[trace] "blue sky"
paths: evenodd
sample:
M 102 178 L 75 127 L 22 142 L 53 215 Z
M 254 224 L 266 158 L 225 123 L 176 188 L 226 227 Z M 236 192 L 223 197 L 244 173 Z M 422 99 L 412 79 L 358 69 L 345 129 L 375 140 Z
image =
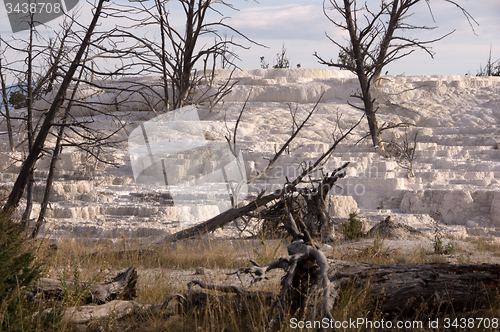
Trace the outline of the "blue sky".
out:
M 334 39 L 342 41 L 343 37 L 340 30 L 334 28 L 323 13 L 323 0 L 306 0 L 284 1 L 275 0 L 245 1 L 231 1 L 239 11 L 232 10 L 220 5 L 216 6 L 229 18 L 226 22 L 257 42 L 265 45 L 269 48 L 246 44 L 251 49 L 237 51 L 243 61 L 238 63 L 241 68 L 260 68 L 260 56 L 264 56 L 271 65 L 284 43 L 288 51 L 289 57 L 293 65 L 301 64 L 302 68 L 323 68 L 312 55 L 315 51 L 327 59 L 337 59 L 338 49 L 325 37 L 326 32 Z M 460 10 L 443 0 L 431 0 L 435 21 L 434 23 L 424 2 L 415 6 L 414 15 L 409 19 L 414 23 L 439 27 L 432 31 L 413 31 L 412 36 L 423 40 L 436 38 L 456 29 L 454 34 L 433 45 L 433 50 L 436 54 L 434 59 L 422 51 L 417 51 L 413 54 L 388 66 L 389 74 L 425 75 L 440 74 L 475 74 L 481 64 L 485 65 L 491 44 L 494 61 L 500 57 L 500 0 L 456 0 L 459 4 L 466 8 L 479 24 L 474 33 Z M 6 19 L 0 21 L 0 33 L 4 37 L 11 34 L 7 19 L 5 8 L 1 6 L 0 15 Z M 89 5 L 82 2 L 79 23 L 84 24 L 91 19 Z M 178 24 L 183 24 L 182 15 L 176 15 L 178 11 L 175 0 L 171 0 L 172 6 L 172 19 Z M 119 22 L 108 19 L 102 21 L 101 30 L 113 26 Z M 368 5 L 377 8 L 380 0 L 367 0 Z M 48 23 L 53 28 L 57 28 L 58 21 Z M 22 32 L 15 35 L 22 38 Z

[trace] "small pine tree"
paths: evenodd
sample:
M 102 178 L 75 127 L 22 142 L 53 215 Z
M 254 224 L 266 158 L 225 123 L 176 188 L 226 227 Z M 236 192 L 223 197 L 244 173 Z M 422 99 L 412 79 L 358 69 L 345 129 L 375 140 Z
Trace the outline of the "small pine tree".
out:
M 344 237 L 348 240 L 353 240 L 361 237 L 364 236 L 362 222 L 358 219 L 357 218 L 357 214 L 353 212 L 354 213 L 350 213 L 348 222 L 343 225 L 343 231 Z
M 348 53 L 341 49 L 339 52 L 338 57 L 337 63 L 350 66 L 354 68 L 355 64 L 352 58 Z M 347 70 L 344 68 L 340 68 L 340 70 Z
M 350 45 L 347 49 L 347 53 L 344 49 L 340 49 L 338 56 L 337 63 L 340 64 L 354 68 L 356 68 L 356 64 L 355 60 L 352 56 L 352 45 Z M 367 68 L 369 67 L 369 63 L 364 62 L 364 67 Z M 345 68 L 338 68 L 341 70 L 348 70 Z
M 32 252 L 27 248 L 20 228 L 10 221 L 9 214 L 0 210 L 0 331 L 28 331 L 31 320 L 35 309 L 25 310 L 29 306 L 23 292 L 36 281 L 41 276 L 41 266 L 35 262 L 35 258 Z

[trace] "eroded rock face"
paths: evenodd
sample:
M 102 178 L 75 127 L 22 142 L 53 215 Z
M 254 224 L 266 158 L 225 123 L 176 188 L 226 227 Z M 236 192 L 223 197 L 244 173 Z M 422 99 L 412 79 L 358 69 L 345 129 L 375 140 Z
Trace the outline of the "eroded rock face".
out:
M 329 214 L 331 218 L 349 218 L 349 214 L 358 211 L 358 206 L 356 201 L 350 196 L 328 195 L 326 199 L 326 205 Z
M 415 213 L 430 214 L 438 212 L 442 215 L 442 221 L 449 224 L 464 225 L 469 219 L 490 213 L 493 221 L 500 225 L 500 220 L 494 203 L 494 199 L 500 204 L 500 195 L 492 191 L 477 191 L 455 190 L 422 190 L 413 192 L 406 192 L 403 197 L 400 208 L 402 213 Z
M 495 225 L 500 226 L 500 192 L 494 192 L 491 204 L 490 212 L 491 218 L 492 221 Z

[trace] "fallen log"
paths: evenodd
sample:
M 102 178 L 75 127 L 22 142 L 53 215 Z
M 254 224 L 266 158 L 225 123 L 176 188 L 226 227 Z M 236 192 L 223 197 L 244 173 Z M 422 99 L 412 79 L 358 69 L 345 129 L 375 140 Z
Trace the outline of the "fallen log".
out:
M 92 303 L 103 304 L 115 300 L 131 300 L 136 297 L 137 272 L 135 267 L 131 267 L 126 270 L 117 274 L 116 276 L 109 280 L 101 283 L 94 284 L 87 282 L 79 282 L 77 286 L 73 281 L 65 281 L 64 283 L 60 280 L 45 278 L 41 278 L 34 286 L 33 292 L 27 294 L 29 298 L 34 299 L 38 296 L 43 295 L 49 297 L 61 298 L 65 292 L 69 292 L 74 293 L 76 289 L 83 291 L 82 297 L 85 304 Z
M 449 310 L 449 312 L 463 313 L 483 309 L 490 309 L 494 303 L 498 303 L 500 284 L 500 264 L 459 264 L 439 263 L 380 265 L 334 260 L 328 259 L 329 268 L 328 277 L 340 296 L 343 288 L 349 285 L 369 288 L 368 298 L 372 306 L 376 304 L 383 313 L 391 317 L 405 316 L 414 314 L 416 308 L 424 308 L 428 312 L 440 310 Z
M 300 185 L 311 180 L 306 180 L 313 172 L 317 171 L 319 167 L 323 166 L 324 161 L 331 155 L 341 141 L 348 137 L 361 121 L 362 117 L 357 123 L 335 140 L 328 150 L 313 162 L 304 167 L 301 173 L 292 181 L 288 181 L 279 189 L 270 194 L 266 195 L 262 191 L 254 200 L 247 204 L 239 207 L 234 207 L 224 212 L 201 223 L 175 233 L 167 235 L 156 241 L 156 244 L 172 242 L 196 236 L 200 236 L 216 230 L 243 216 L 251 216 L 251 213 L 260 209 L 264 209 L 267 204 L 276 200 L 282 200 L 284 195 L 297 192 Z M 341 166 L 331 172 L 331 174 L 324 177 L 324 182 L 316 188 L 322 195 L 328 193 L 336 181 L 345 176 L 345 172 L 341 172 L 349 165 L 348 161 Z M 307 118 L 292 135 L 289 140 L 285 143 L 271 161 L 267 168 L 261 174 L 261 176 L 271 169 L 274 162 L 287 147 L 300 130 L 314 110 L 318 104 L 318 102 Z M 249 180 L 248 184 L 259 177 Z M 283 201 L 276 203 L 281 205 Z
M 101 305 L 85 305 L 66 308 L 62 313 L 62 320 L 64 323 L 79 324 L 86 324 L 88 323 L 111 318 L 117 320 L 140 310 L 142 311 L 149 310 L 158 305 L 148 304 L 144 304 L 133 301 L 114 300 Z M 49 308 L 44 310 L 43 314 L 48 315 L 52 313 L 53 308 Z
M 403 317 L 412 318 L 418 312 L 419 317 L 435 317 L 439 312 L 456 317 L 466 317 L 478 312 L 485 312 L 496 307 L 499 302 L 500 276 L 500 264 L 459 264 L 455 265 L 446 263 L 380 265 L 329 259 L 319 250 L 299 239 L 288 246 L 289 256 L 282 257 L 266 266 L 261 266 L 254 262 L 252 267 L 238 269 L 235 274 L 250 274 L 256 282 L 264 280 L 269 271 L 275 269 L 283 269 L 284 273 L 277 299 L 271 310 L 272 319 L 267 324 L 266 331 L 271 331 L 276 326 L 283 322 L 286 313 L 293 313 L 299 319 L 311 321 L 320 321 L 325 318 L 335 320 L 334 313 L 341 297 L 353 289 L 361 290 L 366 294 L 362 304 L 366 311 L 366 318 L 371 318 L 375 314 L 388 320 Z M 203 288 L 225 291 L 224 287 L 207 285 Z
M 265 211 L 269 211 L 275 209 L 282 209 L 285 205 L 283 198 L 285 193 L 291 193 L 301 191 L 297 187 L 303 180 L 305 176 L 315 169 L 316 165 L 310 167 L 292 182 L 286 184 L 280 189 L 268 195 L 263 195 L 263 192 L 254 200 L 247 204 L 240 207 L 234 207 L 208 220 L 172 234 L 166 235 L 156 242 L 156 244 L 167 243 L 202 235 L 216 230 L 243 216 L 250 216 L 255 217 L 257 215 L 265 219 Z M 328 175 L 323 178 L 318 190 L 324 198 L 337 180 L 345 176 L 345 172 L 341 172 L 350 164 L 348 162 L 334 170 Z M 329 155 L 334 149 L 338 141 L 334 146 L 330 148 L 329 152 L 324 154 L 323 158 Z M 277 200 L 273 207 L 266 208 L 267 204 Z M 317 164 L 323 159 L 320 159 L 315 163 Z M 251 214 L 256 211 L 256 215 Z
M 64 322 L 76 324 L 85 324 L 94 321 L 112 318 L 116 320 L 131 314 L 139 310 L 148 310 L 154 305 L 150 304 L 143 304 L 133 301 L 114 300 L 101 305 L 87 305 L 67 308 L 63 313 L 62 319 Z M 47 308 L 45 313 L 49 313 L 47 310 L 52 310 Z

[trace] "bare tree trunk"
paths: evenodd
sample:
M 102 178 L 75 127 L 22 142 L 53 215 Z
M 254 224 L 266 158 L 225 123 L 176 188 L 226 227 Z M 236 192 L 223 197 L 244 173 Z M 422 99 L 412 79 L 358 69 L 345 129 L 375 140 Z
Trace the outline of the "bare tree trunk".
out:
M 334 287 L 339 291 L 338 295 L 342 295 L 341 290 L 347 286 L 364 287 L 369 287 L 368 300 L 373 313 L 377 305 L 382 312 L 393 317 L 413 315 L 416 308 L 421 308 L 425 305 L 427 312 L 450 309 L 458 313 L 469 312 L 481 308 L 489 308 L 492 303 L 496 303 L 499 295 L 497 290 L 500 285 L 500 265 L 496 264 L 456 264 L 442 263 L 381 265 L 334 260 L 328 260 L 329 270 L 328 275 Z
M 60 126 L 55 147 L 53 153 L 45 186 L 44 196 L 41 205 L 40 210 L 37 221 L 31 235 L 33 239 L 37 237 L 43 223 L 50 197 L 53 181 L 56 165 L 57 161 L 58 161 L 61 149 L 61 143 L 63 135 L 67 117 L 68 112 L 67 111 Z
M 347 27 L 349 33 L 352 46 L 352 51 L 356 65 L 355 71 L 358 77 L 361 89 L 361 95 L 364 105 L 364 110 L 368 123 L 373 145 L 374 147 L 378 147 L 384 152 L 384 147 L 382 142 L 378 125 L 374 108 L 374 101 L 371 96 L 370 87 L 371 83 L 365 65 L 365 56 L 361 39 L 357 36 L 356 25 L 356 21 L 351 10 L 351 4 L 348 0 L 344 0 L 345 16 Z
M 52 126 L 52 122 L 60 108 L 66 95 L 66 92 L 70 84 L 74 74 L 81 61 L 83 55 L 90 42 L 93 31 L 97 23 L 102 10 L 103 4 L 105 0 L 99 0 L 94 16 L 80 47 L 62 83 L 46 116 L 34 143 L 33 148 L 25 160 L 20 171 L 10 195 L 3 209 L 11 213 L 16 209 L 22 196 L 30 174 L 33 170 L 37 160 L 42 150 L 48 135 Z
M 379 147 L 381 152 L 385 151 L 384 145 L 381 137 L 380 130 L 378 124 L 374 107 L 374 101 L 371 96 L 369 88 L 367 90 L 363 90 L 363 97 L 362 95 L 364 106 L 365 114 L 367 118 L 368 123 L 373 145 L 375 147 Z
M 98 306 L 92 305 L 86 305 L 66 308 L 62 313 L 62 321 L 66 323 L 79 324 L 83 325 L 97 321 L 101 321 L 112 318 L 115 322 L 119 319 L 137 311 L 143 312 L 147 312 L 149 309 L 154 307 L 154 305 L 148 304 L 144 304 L 133 301 L 114 300 Z M 45 315 L 51 313 L 53 310 L 49 308 L 44 311 Z
M 27 230 L 29 226 L 29 220 L 31 215 L 33 203 L 33 194 L 34 174 L 34 170 L 33 170 L 29 173 L 28 177 L 28 181 L 26 189 L 26 206 L 21 219 L 22 222 L 26 231 L 28 231 Z
M 70 322 L 76 324 L 81 324 L 102 319 L 106 319 L 111 317 L 116 320 L 131 313 L 136 309 L 147 309 L 154 306 L 148 304 L 144 305 L 130 300 L 136 298 L 136 287 L 138 279 L 137 271 L 133 266 L 118 274 L 108 281 L 94 284 L 91 282 L 80 282 L 76 284 L 70 280 L 63 283 L 59 280 L 45 278 L 41 278 L 34 286 L 33 291 L 26 294 L 29 299 L 34 300 L 38 297 L 48 298 L 63 299 L 68 293 L 76 297 L 81 297 L 84 303 L 89 305 L 79 305 L 71 307 L 67 307 L 61 312 L 63 322 Z M 49 309 L 46 309 L 42 312 L 47 315 L 53 312 L 54 308 L 52 305 Z
M 67 24 L 63 24 L 64 31 L 62 36 L 60 40 L 59 46 L 57 50 L 51 52 L 50 57 L 51 61 L 50 63 L 51 65 L 44 78 L 40 81 L 38 85 L 34 90 L 34 95 L 39 96 L 45 82 L 47 82 L 47 86 L 45 90 L 45 93 L 52 91 L 55 82 L 61 65 L 62 60 L 67 50 L 66 45 L 66 41 L 72 32 L 71 29 L 74 21 Z M 54 42 L 54 46 L 57 44 Z
M 163 99 L 168 109 L 181 107 L 189 102 L 201 103 L 207 101 L 214 105 L 213 100 L 217 101 L 231 89 L 232 85 L 227 82 L 214 92 L 209 89 L 205 90 L 197 100 L 192 100 L 193 91 L 200 81 L 212 81 L 206 71 L 197 73 L 193 68 L 203 60 L 212 56 L 216 57 L 221 56 L 228 60 L 230 55 L 237 59 L 236 54 L 228 48 L 229 44 L 242 49 L 248 49 L 230 39 L 222 39 L 220 32 L 216 27 L 229 30 L 251 43 L 262 46 L 251 40 L 237 30 L 224 22 L 224 17 L 219 20 L 209 20 L 206 13 L 212 10 L 220 14 L 219 10 L 213 8 L 213 6 L 221 5 L 231 9 L 236 9 L 228 2 L 224 1 L 194 0 L 179 0 L 185 17 L 185 25 L 178 29 L 169 20 L 170 13 L 165 8 L 169 0 L 155 0 L 154 7 L 148 8 L 141 2 L 136 12 L 147 15 L 139 24 L 134 20 L 134 26 L 140 25 L 149 26 L 154 25 L 160 27 L 160 40 L 150 39 L 146 36 L 135 35 L 127 29 L 118 29 L 110 35 L 120 38 L 130 38 L 136 42 L 133 48 L 117 51 L 129 57 L 132 53 L 136 60 L 134 66 L 141 66 L 141 71 L 160 76 L 163 84 L 161 93 L 152 89 L 153 93 Z M 199 43 L 201 35 L 207 38 L 207 34 L 213 35 L 215 40 L 213 45 L 203 45 Z M 230 61 L 224 62 L 233 65 Z
M 191 76 L 193 68 L 193 56 L 198 38 L 201 32 L 202 23 L 205 19 L 206 10 L 209 8 L 210 2 L 204 4 L 200 3 L 195 14 L 195 6 L 196 0 L 189 0 L 189 3 L 183 2 L 184 9 L 186 14 L 186 29 L 185 48 L 182 56 L 183 58 L 180 64 L 181 68 L 179 68 L 180 74 L 179 87 L 179 99 L 177 107 L 181 107 L 184 106 L 189 95 L 192 83 Z
M 80 80 L 84 71 L 83 66 L 80 72 L 79 79 L 75 85 L 71 98 L 66 108 L 65 113 L 61 122 L 56 142 L 53 153 L 45 186 L 45 190 L 38 218 L 34 228 L 31 235 L 32 239 L 36 238 L 41 228 L 45 216 L 49 201 L 52 188 L 53 180 L 57 162 L 62 148 L 61 144 L 67 119 L 73 104 L 75 96 L 79 86 Z
M 232 208 L 204 222 L 173 234 L 167 236 L 159 241 L 161 243 L 176 241 L 196 236 L 199 236 L 213 231 L 226 225 L 232 221 L 246 214 L 255 210 L 259 207 L 263 206 L 272 201 L 281 197 L 281 192 L 277 191 L 276 193 L 267 195 L 257 199 L 254 201 L 240 208 Z
M 478 310 L 490 309 L 499 299 L 498 289 L 500 285 L 500 264 L 460 264 L 456 265 L 445 263 L 380 265 L 329 259 L 320 251 L 305 243 L 300 243 L 295 236 L 288 248 L 289 256 L 282 257 L 266 266 L 261 266 L 254 262 L 252 267 L 238 269 L 234 274 L 250 274 L 254 279 L 252 283 L 265 280 L 269 271 L 275 269 L 284 269 L 284 273 L 278 298 L 270 314 L 274 314 L 266 326 L 266 331 L 270 331 L 276 326 L 283 322 L 285 313 L 293 313 L 298 320 L 313 321 L 322 321 L 325 316 L 330 324 L 336 322 L 331 316 L 336 304 L 341 303 L 340 298 L 348 291 L 363 294 L 357 297 L 359 302 L 354 304 L 355 308 L 362 307 L 364 311 L 359 317 L 369 320 L 382 317 L 389 322 L 396 318 L 420 319 L 426 322 L 428 317 L 434 317 L 440 313 L 451 317 L 470 317 L 478 314 Z M 194 282 L 203 288 L 224 290 L 222 286 L 204 285 Z M 365 325 L 356 326 L 364 330 Z M 294 224 L 292 217 L 289 223 Z
M 169 105 L 169 95 L 168 88 L 169 84 L 168 80 L 167 57 L 168 56 L 166 48 L 165 24 L 165 20 L 163 10 L 163 5 L 160 0 L 156 0 L 156 3 L 160 19 L 161 46 L 161 64 L 163 85 L 164 99 L 164 106 L 166 111 L 168 111 L 170 106 Z
M 6 86 L 5 83 L 5 79 L 3 73 L 3 67 L 1 61 L 1 56 L 0 59 L 0 80 L 2 92 L 2 99 L 5 110 L 5 115 L 8 135 L 9 145 L 10 151 L 13 152 L 14 150 L 14 146 L 12 129 L 12 125 L 10 116 L 9 103 Z
M 33 134 L 34 136 L 33 127 L 33 41 L 34 27 L 33 14 L 30 14 L 30 31 L 27 55 L 27 101 L 26 105 L 27 109 L 27 125 L 26 123 L 28 139 L 28 153 L 31 153 L 33 146 Z M 29 221 L 31 214 L 33 203 L 33 201 L 34 167 L 29 173 L 26 194 L 26 207 L 21 219 L 24 224 L 25 229 L 27 230 L 29 226 Z
M 0 77 L 2 92 L 2 98 L 5 109 L 5 113 L 6 121 L 10 151 L 13 152 L 14 150 L 14 144 L 13 139 L 12 126 L 10 116 L 9 105 L 8 100 L 7 91 L 4 78 L 2 71 L 1 57 L 0 60 Z
M 165 237 L 158 241 L 159 243 L 175 241 L 195 236 L 199 236 L 215 230 L 242 216 L 248 215 L 253 217 L 251 212 L 264 207 L 269 203 L 275 200 L 279 200 L 273 207 L 266 210 L 282 210 L 287 195 L 299 192 L 302 193 L 300 188 L 296 187 L 303 182 L 305 177 L 316 171 L 319 166 L 331 155 L 339 143 L 349 136 L 354 129 L 359 125 L 362 118 L 341 136 L 337 138 L 327 151 L 307 167 L 303 169 L 302 173 L 292 181 L 287 183 L 280 189 L 270 194 L 264 196 L 263 193 L 254 200 L 246 205 L 241 207 L 234 207 L 206 221 Z M 322 178 L 320 185 L 316 188 L 311 189 L 316 195 L 320 196 L 320 201 L 318 205 L 320 212 L 319 218 L 327 219 L 321 215 L 323 213 L 321 203 L 337 180 L 345 176 L 344 170 L 350 163 L 346 163 Z M 274 163 L 286 149 L 310 118 L 317 106 L 320 100 L 319 99 L 315 106 L 302 123 L 297 127 L 289 138 L 271 160 L 268 166 L 261 173 L 258 177 L 248 180 L 248 184 L 257 179 L 271 169 Z M 233 137 L 235 145 L 236 140 L 236 129 Z M 304 230 L 308 227 L 303 227 Z
M 348 70 L 357 74 L 361 89 L 361 96 L 357 95 L 364 103 L 364 109 L 351 104 L 351 106 L 364 111 L 367 117 L 370 133 L 374 147 L 379 147 L 383 153 L 384 148 L 376 118 L 376 111 L 374 107 L 374 100 L 370 93 L 370 87 L 380 79 L 382 69 L 388 64 L 412 53 L 414 48 L 424 49 L 432 58 L 433 54 L 426 45 L 440 40 L 449 35 L 450 33 L 433 40 L 422 41 L 403 35 L 396 35 L 397 30 L 401 31 L 417 29 L 424 30 L 432 30 L 434 27 L 412 25 L 405 22 L 412 14 L 408 12 L 415 5 L 423 1 L 417 0 L 400 0 L 382 1 L 377 11 L 371 11 L 366 3 L 358 7 L 358 0 L 328 0 L 331 5 L 327 7 L 326 0 L 323 7 L 325 14 L 333 25 L 349 33 L 349 46 L 343 46 L 332 38 L 328 37 L 333 43 L 339 47 L 345 58 L 339 58 L 339 62 L 326 61 L 315 53 L 314 54 L 321 64 Z M 472 28 L 472 22 L 477 23 L 467 11 L 453 0 L 443 0 L 460 8 Z M 335 11 L 341 16 L 340 20 L 333 19 L 327 14 L 326 9 Z M 432 17 L 430 1 L 426 0 L 430 12 Z

